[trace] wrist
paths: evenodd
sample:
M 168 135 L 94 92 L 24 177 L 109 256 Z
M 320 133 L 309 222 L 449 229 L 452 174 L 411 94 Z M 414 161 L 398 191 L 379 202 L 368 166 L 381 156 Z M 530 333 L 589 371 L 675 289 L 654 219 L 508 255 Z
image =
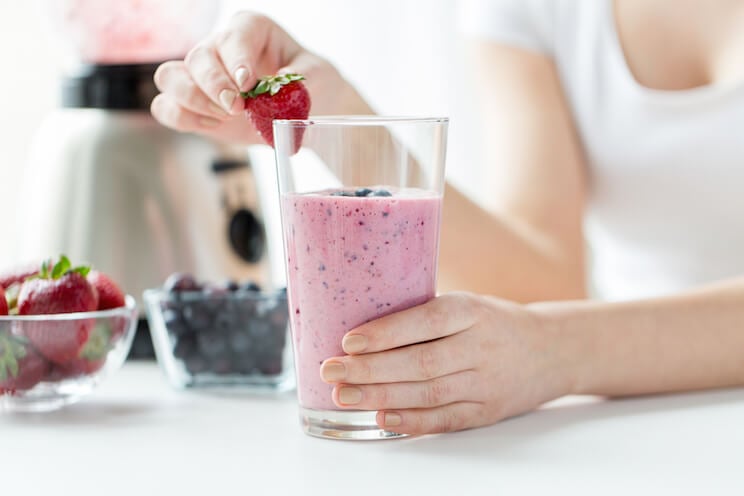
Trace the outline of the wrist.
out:
M 526 305 L 527 309 L 535 315 L 541 331 L 547 342 L 547 349 L 552 359 L 551 363 L 554 370 L 559 395 L 586 394 L 589 389 L 588 384 L 591 374 L 589 346 L 575 322 L 578 315 L 578 302 L 540 302 Z
M 318 101 L 314 103 L 313 113 L 317 115 L 369 115 L 375 113 L 351 83 L 347 81 L 339 71 L 329 62 L 325 60 L 320 61 L 318 73 L 313 75 L 319 91 L 311 91 L 314 97 L 318 96 Z M 334 91 L 329 91 L 330 87 Z

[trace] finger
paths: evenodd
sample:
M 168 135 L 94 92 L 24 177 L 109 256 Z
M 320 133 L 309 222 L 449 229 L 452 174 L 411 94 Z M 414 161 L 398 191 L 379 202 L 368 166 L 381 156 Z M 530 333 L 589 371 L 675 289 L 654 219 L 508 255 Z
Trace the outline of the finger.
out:
M 191 131 L 198 132 L 213 131 L 223 124 L 221 121 L 213 118 L 195 113 L 181 106 L 175 99 L 168 95 L 160 94 L 155 97 L 151 104 L 151 113 L 160 123 L 168 127 L 181 131 Z
M 192 79 L 214 104 L 218 105 L 232 115 L 236 115 L 243 111 L 243 99 L 239 97 L 239 91 L 237 85 L 233 82 L 224 66 L 214 46 L 208 43 L 204 43 L 191 50 L 184 61 Z
M 240 12 L 231 19 L 230 26 L 217 40 L 217 52 L 233 81 L 240 91 L 248 91 L 255 85 L 257 78 L 266 74 L 258 74 L 263 70 L 267 74 L 275 72 L 282 65 L 291 60 L 300 52 L 301 48 L 293 39 L 268 17 L 250 12 Z
M 473 398 L 478 387 L 478 374 L 474 371 L 469 370 L 436 378 L 429 381 L 383 384 L 363 385 L 338 384 L 334 387 L 332 397 L 335 404 L 340 407 L 367 410 L 424 408 L 430 408 L 444 405 Z
M 422 381 L 470 369 L 472 365 L 466 336 L 459 334 L 428 342 L 404 347 L 383 352 L 331 358 L 325 361 L 320 368 L 321 378 L 329 383 L 373 384 L 399 382 Z
M 188 72 L 184 63 L 180 61 L 170 61 L 160 65 L 156 71 L 154 77 L 155 84 L 160 91 L 169 95 L 185 108 L 195 113 L 220 119 L 230 118 L 230 114 L 211 100 L 193 80 Z
M 457 402 L 451 404 L 429 409 L 386 410 L 378 412 L 376 418 L 378 425 L 384 429 L 398 433 L 415 435 L 451 432 L 484 425 L 488 423 L 483 416 L 483 404 L 475 402 Z
M 450 293 L 431 300 L 421 305 L 377 319 L 354 329 L 345 335 L 342 341 L 343 350 L 349 354 L 354 354 L 375 352 L 435 339 L 454 334 L 472 326 L 476 319 L 472 297 L 464 293 Z

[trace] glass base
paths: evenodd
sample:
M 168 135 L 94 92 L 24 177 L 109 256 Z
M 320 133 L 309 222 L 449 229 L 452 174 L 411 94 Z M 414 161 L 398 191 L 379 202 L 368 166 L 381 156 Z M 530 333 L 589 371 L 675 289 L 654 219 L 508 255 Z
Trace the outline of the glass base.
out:
M 375 440 L 407 437 L 409 434 L 401 434 L 381 429 L 376 422 L 376 411 L 321 410 L 300 408 L 300 419 L 305 433 L 312 436 L 328 439 L 355 440 Z

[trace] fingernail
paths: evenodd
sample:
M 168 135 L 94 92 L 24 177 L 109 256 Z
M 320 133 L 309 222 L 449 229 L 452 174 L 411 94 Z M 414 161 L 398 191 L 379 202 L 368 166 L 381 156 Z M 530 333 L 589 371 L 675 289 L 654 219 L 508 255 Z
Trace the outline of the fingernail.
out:
M 321 370 L 321 376 L 324 381 L 331 382 L 338 382 L 342 380 L 346 377 L 346 369 L 343 363 L 337 362 L 327 362 L 322 365 Z
M 224 89 L 219 93 L 219 99 L 224 109 L 230 112 L 231 110 L 237 94 L 234 90 Z
M 362 398 L 362 393 L 360 389 L 355 387 L 344 387 L 339 390 L 339 399 L 340 403 L 349 405 L 353 405 L 359 403 Z
M 240 66 L 235 72 L 235 79 L 240 89 L 243 89 L 243 86 L 249 78 L 251 74 L 247 68 Z
M 400 415 L 396 413 L 385 413 L 384 416 L 384 425 L 387 426 L 397 426 L 401 424 L 402 420 Z
M 218 126 L 222 123 L 219 120 L 208 117 L 203 117 L 199 119 L 199 122 L 200 126 L 208 128 L 213 128 Z
M 342 347 L 346 353 L 357 353 L 363 351 L 367 346 L 368 341 L 366 337 L 362 335 L 347 335 L 342 340 Z

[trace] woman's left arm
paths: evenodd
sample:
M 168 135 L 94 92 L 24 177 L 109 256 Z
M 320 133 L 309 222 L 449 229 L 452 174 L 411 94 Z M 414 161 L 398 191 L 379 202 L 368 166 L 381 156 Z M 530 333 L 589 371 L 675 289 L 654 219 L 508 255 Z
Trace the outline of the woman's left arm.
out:
M 347 333 L 342 344 L 348 355 L 327 360 L 321 368 L 321 374 L 328 383 L 334 383 L 333 398 L 337 405 L 346 408 L 379 410 L 378 424 L 393 431 L 413 434 L 450 431 L 486 425 L 533 409 L 543 403 L 567 394 L 632 395 L 744 385 L 744 278 L 670 297 L 623 303 L 576 301 L 520 305 L 495 298 L 464 293 L 448 293 L 420 306 L 367 323 Z
M 704 287 L 675 296 L 624 303 L 580 302 L 565 304 L 541 303 L 530 305 L 529 309 L 539 314 L 551 334 L 561 335 L 566 344 L 572 348 L 568 353 L 577 357 L 572 374 L 572 393 L 618 396 L 680 391 L 744 385 L 744 277 Z

